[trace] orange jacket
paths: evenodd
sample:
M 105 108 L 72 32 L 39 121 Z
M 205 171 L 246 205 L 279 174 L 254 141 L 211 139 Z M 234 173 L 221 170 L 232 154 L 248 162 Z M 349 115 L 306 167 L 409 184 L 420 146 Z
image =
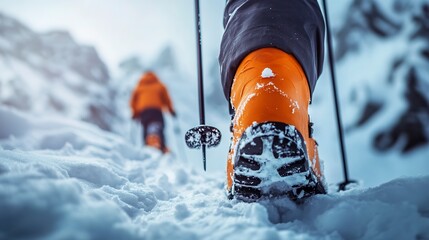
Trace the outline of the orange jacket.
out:
M 137 117 L 141 112 L 149 108 L 157 108 L 161 110 L 168 110 L 171 114 L 175 115 L 172 105 L 170 97 L 165 86 L 164 85 L 153 72 L 147 72 L 141 77 L 139 82 L 133 92 L 132 96 L 130 100 L 130 105 L 132 112 L 133 118 Z

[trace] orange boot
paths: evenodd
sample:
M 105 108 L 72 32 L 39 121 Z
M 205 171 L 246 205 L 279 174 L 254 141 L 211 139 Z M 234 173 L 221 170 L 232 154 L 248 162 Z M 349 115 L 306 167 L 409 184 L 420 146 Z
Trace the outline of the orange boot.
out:
M 156 134 L 148 134 L 146 137 L 145 141 L 146 145 L 151 147 L 156 148 L 162 151 L 162 145 L 160 137 Z
M 285 195 L 294 200 L 298 200 L 317 193 L 326 193 L 323 183 L 316 142 L 311 136 L 311 126 L 308 114 L 308 107 L 310 100 L 310 91 L 306 77 L 300 65 L 293 56 L 274 48 L 263 48 L 250 53 L 241 63 L 236 73 L 232 87 L 230 100 L 235 113 L 232 124 L 233 135 L 227 163 L 227 189 L 229 196 L 244 200 L 256 200 L 262 197 L 269 197 Z

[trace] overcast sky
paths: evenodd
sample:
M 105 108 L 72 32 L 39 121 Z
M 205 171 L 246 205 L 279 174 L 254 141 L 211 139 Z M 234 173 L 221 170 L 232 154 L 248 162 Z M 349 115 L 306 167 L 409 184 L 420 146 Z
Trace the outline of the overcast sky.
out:
M 137 54 L 149 60 L 153 59 L 162 48 L 169 44 L 173 45 L 179 58 L 181 67 L 192 73 L 196 65 L 194 9 L 194 0 L 188 0 L 89 0 L 0 0 L 0 11 L 16 18 L 35 31 L 44 32 L 51 30 L 65 29 L 69 31 L 80 44 L 94 45 L 102 57 L 113 71 L 119 62 L 128 56 Z M 213 0 L 201 0 L 201 9 L 204 59 L 207 63 L 217 57 L 218 49 L 222 32 L 222 15 L 225 1 Z

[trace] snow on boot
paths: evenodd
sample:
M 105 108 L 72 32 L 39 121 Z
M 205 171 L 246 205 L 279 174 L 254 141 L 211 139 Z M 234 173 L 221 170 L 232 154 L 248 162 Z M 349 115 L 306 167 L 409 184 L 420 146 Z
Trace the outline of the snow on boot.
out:
M 293 200 L 299 200 L 318 193 L 326 193 L 315 140 L 311 136 L 312 132 L 308 114 L 308 107 L 310 100 L 310 90 L 304 73 L 300 65 L 293 56 L 274 48 L 264 48 L 255 51 L 248 55 L 241 63 L 236 73 L 231 91 L 231 104 L 234 110 L 234 116 L 232 122 L 232 129 L 233 135 L 227 162 L 227 192 L 229 196 L 246 201 L 253 201 L 263 198 L 270 198 L 280 196 L 287 196 Z

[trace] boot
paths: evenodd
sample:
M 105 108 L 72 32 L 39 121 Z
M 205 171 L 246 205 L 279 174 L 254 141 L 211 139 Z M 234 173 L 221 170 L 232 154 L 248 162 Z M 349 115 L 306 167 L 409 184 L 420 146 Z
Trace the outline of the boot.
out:
M 234 112 L 232 123 L 232 139 L 227 162 L 227 193 L 230 198 L 234 197 L 246 201 L 253 201 L 263 198 L 270 198 L 278 196 L 287 196 L 291 199 L 297 201 L 318 193 L 326 193 L 317 150 L 317 143 L 312 137 L 312 124 L 309 119 L 308 108 L 310 101 L 310 89 L 305 75 L 300 65 L 293 56 L 274 48 L 263 48 L 250 53 L 241 63 L 236 73 L 231 90 L 230 102 Z

